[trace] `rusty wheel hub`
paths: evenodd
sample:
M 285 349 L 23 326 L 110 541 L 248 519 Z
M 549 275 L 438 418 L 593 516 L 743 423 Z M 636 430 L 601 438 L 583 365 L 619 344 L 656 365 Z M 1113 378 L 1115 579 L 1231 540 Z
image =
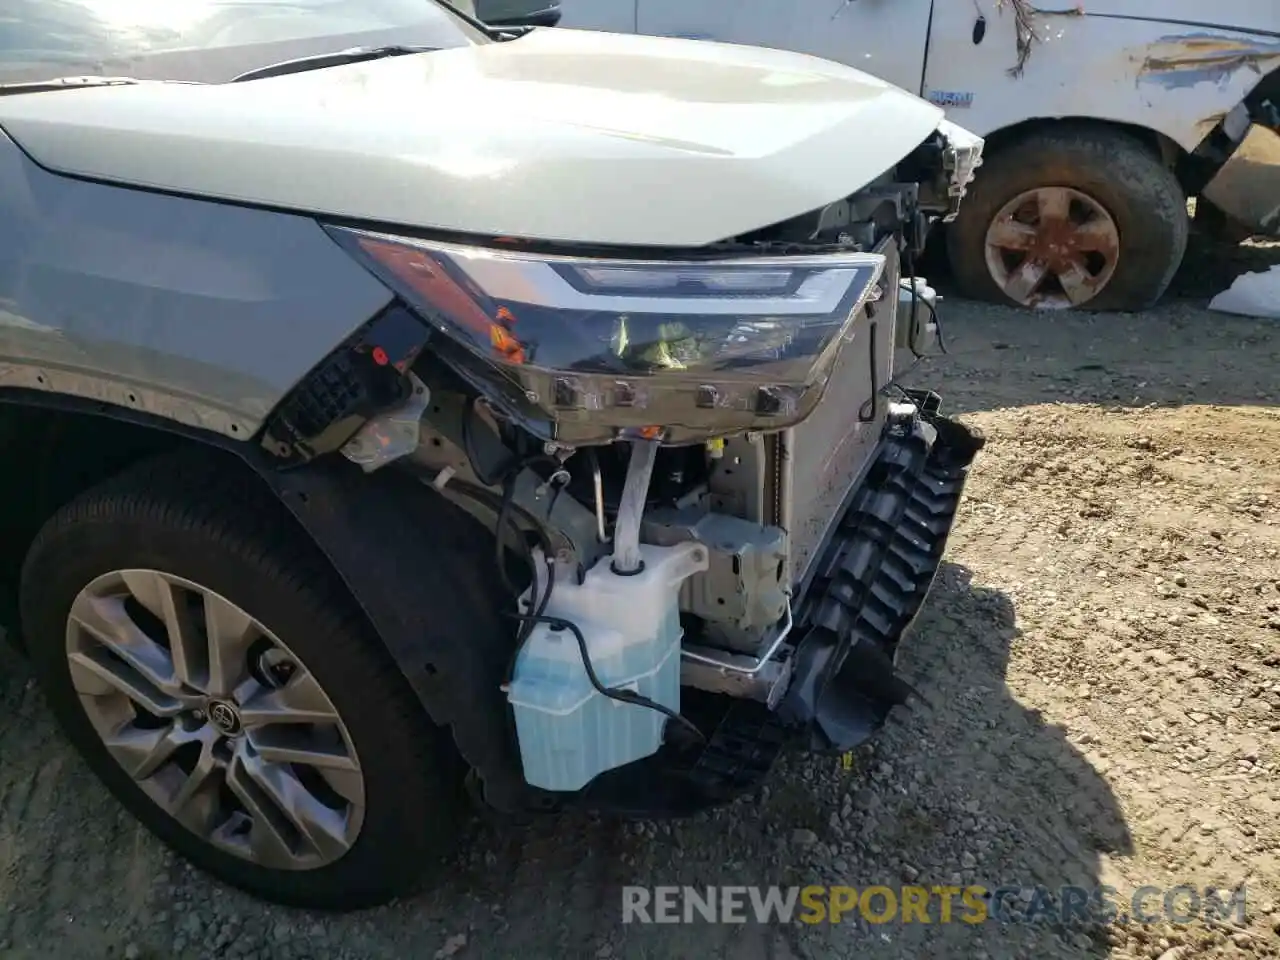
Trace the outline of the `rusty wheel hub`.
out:
M 1068 308 L 1083 305 L 1098 295 L 1114 275 L 1119 253 L 1119 231 L 1111 215 L 1091 196 L 1069 187 L 1042 187 L 1021 193 L 1001 208 L 988 227 L 985 242 L 985 258 L 991 276 L 1010 298 L 1024 306 L 1040 308 Z

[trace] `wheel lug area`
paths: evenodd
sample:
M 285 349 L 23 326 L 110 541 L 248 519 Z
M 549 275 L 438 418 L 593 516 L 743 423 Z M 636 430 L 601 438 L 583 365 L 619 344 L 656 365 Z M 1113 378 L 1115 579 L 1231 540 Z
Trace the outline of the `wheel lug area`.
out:
M 229 764 L 233 758 L 239 737 L 221 737 L 214 742 L 212 748 L 214 760 L 219 764 L 224 766 Z
M 279 688 L 287 685 L 296 674 L 298 670 L 297 664 L 283 651 L 278 648 L 272 648 L 263 652 L 257 661 L 256 665 L 259 676 L 270 686 Z

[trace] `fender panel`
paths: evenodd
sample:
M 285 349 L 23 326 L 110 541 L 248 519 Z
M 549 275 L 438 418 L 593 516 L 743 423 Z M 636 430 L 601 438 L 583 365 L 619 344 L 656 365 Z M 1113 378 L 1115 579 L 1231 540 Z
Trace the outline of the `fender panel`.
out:
M 94 183 L 51 174 L 30 160 L 0 131 L 0 388 L 25 388 L 101 401 L 243 440 L 250 439 L 270 411 L 305 374 L 348 336 L 391 302 L 391 292 L 341 250 L 311 218 Z

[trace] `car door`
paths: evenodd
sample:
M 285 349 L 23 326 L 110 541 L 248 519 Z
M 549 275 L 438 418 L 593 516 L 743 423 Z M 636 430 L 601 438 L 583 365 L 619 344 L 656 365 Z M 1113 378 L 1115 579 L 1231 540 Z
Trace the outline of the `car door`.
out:
M 644 34 L 724 41 L 792 50 L 848 64 L 917 94 L 921 91 L 932 0 L 637 0 L 637 30 Z

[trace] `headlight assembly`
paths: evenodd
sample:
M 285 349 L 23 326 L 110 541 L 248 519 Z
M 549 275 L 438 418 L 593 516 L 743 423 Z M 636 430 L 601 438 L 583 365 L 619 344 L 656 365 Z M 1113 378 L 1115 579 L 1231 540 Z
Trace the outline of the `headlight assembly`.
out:
M 599 259 L 435 242 L 367 231 L 331 228 L 336 238 L 463 351 L 453 351 L 452 360 L 470 380 L 489 391 L 538 435 L 567 442 L 600 441 L 638 435 L 683 442 L 749 429 L 781 429 L 804 419 L 820 399 L 830 370 L 866 301 L 874 295 L 885 264 L 880 254 L 855 252 L 787 257 L 744 257 L 710 260 Z

